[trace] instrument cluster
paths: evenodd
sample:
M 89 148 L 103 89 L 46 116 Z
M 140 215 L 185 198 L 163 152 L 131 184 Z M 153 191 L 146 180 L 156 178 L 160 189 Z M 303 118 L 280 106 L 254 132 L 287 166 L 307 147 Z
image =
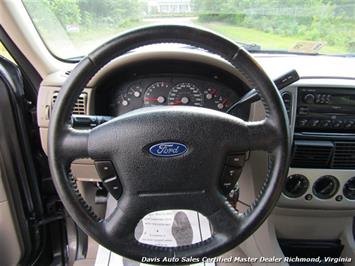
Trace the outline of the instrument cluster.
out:
M 111 106 L 112 113 L 116 115 L 120 115 L 139 108 L 153 106 L 174 106 L 181 105 L 203 107 L 225 112 L 242 96 L 237 94 L 240 90 L 236 90 L 226 86 L 218 80 L 206 80 L 196 77 L 187 77 L 183 76 L 175 77 L 157 76 L 159 77 L 149 77 L 127 82 L 119 86 L 114 93 L 114 100 Z

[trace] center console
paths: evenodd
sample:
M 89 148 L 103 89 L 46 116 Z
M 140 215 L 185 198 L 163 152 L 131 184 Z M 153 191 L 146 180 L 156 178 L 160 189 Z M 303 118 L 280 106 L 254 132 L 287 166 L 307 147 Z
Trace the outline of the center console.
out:
M 320 81 L 313 84 L 305 80 L 286 89 L 282 94 L 290 120 L 290 127 L 294 131 L 293 138 L 290 168 L 283 192 L 279 202 L 280 207 L 307 209 L 342 209 L 346 210 L 355 209 L 355 84 L 351 83 L 329 85 L 329 83 Z

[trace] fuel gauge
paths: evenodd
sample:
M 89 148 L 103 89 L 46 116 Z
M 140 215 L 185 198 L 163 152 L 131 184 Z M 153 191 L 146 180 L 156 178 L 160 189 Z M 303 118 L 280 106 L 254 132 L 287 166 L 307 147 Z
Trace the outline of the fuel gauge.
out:
M 118 105 L 124 106 L 124 107 L 129 105 L 131 100 L 131 97 L 127 94 L 123 94 L 119 95 L 119 96 L 117 100 Z
M 142 90 L 141 86 L 137 85 L 132 85 L 134 86 L 129 87 L 127 94 L 133 98 L 133 97 L 135 98 L 139 98 L 141 97 L 143 93 L 143 88 Z

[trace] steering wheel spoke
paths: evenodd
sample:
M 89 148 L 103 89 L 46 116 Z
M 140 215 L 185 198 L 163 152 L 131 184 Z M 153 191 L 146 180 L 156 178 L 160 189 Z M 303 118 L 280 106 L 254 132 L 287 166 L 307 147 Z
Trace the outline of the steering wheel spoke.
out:
M 263 119 L 265 120 L 254 122 L 247 122 L 240 119 L 235 119 L 230 121 L 228 128 L 225 129 L 221 136 L 221 145 L 226 145 L 231 152 L 241 152 L 257 150 L 261 150 L 269 152 L 273 151 L 279 143 L 282 136 L 278 131 L 277 127 L 275 126 L 269 118 Z
M 76 159 L 83 158 L 89 158 L 88 149 L 88 142 L 91 130 L 77 130 L 70 127 L 67 127 L 64 134 L 58 147 L 60 153 L 62 158 L 67 162 L 71 162 Z
M 247 123 L 249 146 L 249 151 L 256 150 L 262 150 L 270 152 L 275 149 L 280 142 L 280 138 L 282 138 L 278 130 L 275 125 L 271 123 L 270 119 L 264 119 L 266 120 L 255 122 L 249 122 Z
M 130 241 L 134 240 L 134 234 L 135 228 L 141 218 L 140 214 L 137 210 L 141 211 L 138 206 L 131 206 L 131 208 L 126 207 L 122 208 L 121 206 L 117 206 L 114 210 L 112 214 L 103 222 L 104 224 L 106 234 L 110 237 L 115 237 L 121 239 L 126 239 Z
M 212 226 L 213 232 L 213 237 L 220 238 L 217 240 L 222 242 L 227 240 L 229 236 L 234 234 L 238 234 L 241 229 L 242 224 L 243 220 L 243 215 L 239 213 L 226 201 L 216 212 L 207 217 Z

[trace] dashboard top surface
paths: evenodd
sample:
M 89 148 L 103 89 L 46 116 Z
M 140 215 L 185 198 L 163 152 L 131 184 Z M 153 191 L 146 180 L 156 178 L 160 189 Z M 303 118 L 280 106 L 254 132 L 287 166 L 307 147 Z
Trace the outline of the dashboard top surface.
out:
M 351 79 L 355 80 L 355 58 L 353 57 L 318 55 L 305 55 L 265 53 L 254 53 L 253 55 L 256 61 L 261 65 L 271 78 L 275 79 L 291 69 L 295 69 L 301 78 L 311 79 Z M 168 57 L 174 54 L 179 58 L 187 58 L 193 56 L 208 56 L 216 58 L 220 58 L 218 56 L 209 54 L 203 50 L 172 46 L 166 45 L 163 50 L 158 45 L 158 49 L 151 48 L 141 48 L 136 51 L 127 54 L 127 58 L 130 57 L 134 54 L 142 54 L 154 56 L 159 55 L 163 57 Z M 42 83 L 42 86 L 61 86 L 68 76 L 75 64 L 71 64 L 69 68 L 60 70 L 45 77 Z M 114 64 L 112 61 L 110 65 Z

